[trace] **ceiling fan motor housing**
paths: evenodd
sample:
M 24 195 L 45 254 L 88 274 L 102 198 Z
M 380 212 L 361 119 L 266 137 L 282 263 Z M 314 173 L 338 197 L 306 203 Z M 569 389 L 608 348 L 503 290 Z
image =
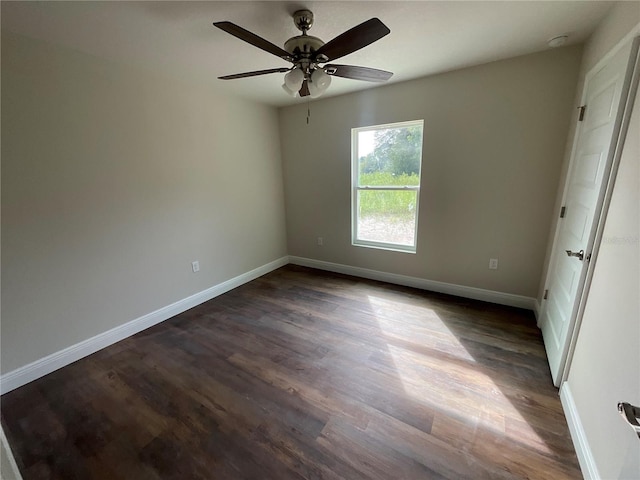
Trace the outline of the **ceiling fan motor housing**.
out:
M 316 37 L 307 35 L 298 35 L 300 36 L 293 37 L 286 41 L 284 45 L 284 49 L 295 57 L 299 56 L 310 55 L 319 49 L 324 43 L 322 40 Z
M 294 64 L 308 74 L 310 69 L 314 67 L 315 64 L 324 62 L 328 60 L 326 56 L 322 55 L 312 60 L 314 54 L 324 43 L 321 39 L 306 34 L 313 24 L 313 13 L 308 10 L 299 10 L 293 13 L 294 23 L 298 29 L 302 31 L 302 35 L 293 37 L 286 41 L 283 48 L 292 55 Z

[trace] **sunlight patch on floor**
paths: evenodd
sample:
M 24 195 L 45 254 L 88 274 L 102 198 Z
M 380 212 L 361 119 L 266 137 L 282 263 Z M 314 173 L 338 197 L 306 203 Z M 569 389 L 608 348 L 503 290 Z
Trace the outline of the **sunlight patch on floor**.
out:
M 538 451 L 552 453 L 546 443 L 528 423 L 487 373 L 483 373 L 483 369 L 432 309 L 369 295 L 369 302 L 381 330 L 388 339 L 385 363 L 393 367 L 406 393 L 424 404 L 436 405 L 438 409 L 447 411 L 466 425 L 468 433 L 472 434 L 479 429 L 488 429 L 518 442 L 525 436 L 527 445 L 535 444 Z M 491 398 L 490 403 L 485 400 Z
M 426 351 L 432 350 L 470 362 L 475 362 L 475 360 L 445 325 L 436 312 L 432 309 L 417 305 L 412 305 L 369 295 L 368 300 L 380 328 L 390 339 L 392 343 L 395 338 L 400 342 L 410 342 L 422 348 Z M 397 321 L 401 314 L 402 322 Z

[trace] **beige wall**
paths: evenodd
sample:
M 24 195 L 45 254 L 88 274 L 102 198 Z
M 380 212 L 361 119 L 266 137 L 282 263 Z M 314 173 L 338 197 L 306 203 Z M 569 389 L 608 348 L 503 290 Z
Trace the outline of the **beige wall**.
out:
M 280 109 L 280 130 L 284 165 L 289 254 L 427 279 L 533 297 L 537 294 L 572 107 L 582 47 L 567 47 L 342 96 L 311 102 L 311 124 L 306 124 L 307 104 Z M 424 147 L 417 254 L 399 253 L 352 246 L 350 234 L 350 128 L 424 118 Z M 489 257 L 499 259 L 499 271 L 488 270 Z M 317 236 L 324 236 L 324 247 L 316 246 Z
M 606 220 L 602 243 L 597 256 L 593 277 L 567 382 L 573 397 L 594 461 L 602 479 L 636 479 L 640 473 L 640 451 L 637 437 L 618 415 L 615 407 L 620 400 L 640 405 L 640 304 L 640 94 L 634 103 L 632 120 L 624 147 Z M 586 45 L 581 77 L 581 83 L 586 73 L 634 27 L 640 35 L 640 2 L 617 4 Z
M 215 94 L 211 83 L 185 83 L 2 31 L 2 373 L 7 372 L 286 255 L 284 205 L 276 109 Z M 191 273 L 192 260 L 200 260 L 201 272 Z

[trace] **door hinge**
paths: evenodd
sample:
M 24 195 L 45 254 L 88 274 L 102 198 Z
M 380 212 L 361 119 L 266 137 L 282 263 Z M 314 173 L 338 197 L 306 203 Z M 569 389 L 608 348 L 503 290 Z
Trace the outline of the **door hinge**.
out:
M 584 105 L 579 107 L 578 106 L 579 112 L 579 116 L 578 121 L 583 121 L 584 119 L 586 107 L 586 105 Z
M 566 213 L 566 206 L 562 206 L 561 209 L 560 214 L 560 218 L 564 218 Z
M 548 295 L 549 291 L 547 288 L 544 292 L 543 300 L 544 298 L 545 300 L 548 299 Z

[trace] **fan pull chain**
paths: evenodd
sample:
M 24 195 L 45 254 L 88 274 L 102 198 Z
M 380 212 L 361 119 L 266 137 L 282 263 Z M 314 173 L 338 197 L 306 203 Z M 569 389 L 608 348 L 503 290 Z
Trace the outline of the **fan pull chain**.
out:
M 311 101 L 307 100 L 307 115 L 306 122 L 308 126 L 310 119 L 310 102 Z

